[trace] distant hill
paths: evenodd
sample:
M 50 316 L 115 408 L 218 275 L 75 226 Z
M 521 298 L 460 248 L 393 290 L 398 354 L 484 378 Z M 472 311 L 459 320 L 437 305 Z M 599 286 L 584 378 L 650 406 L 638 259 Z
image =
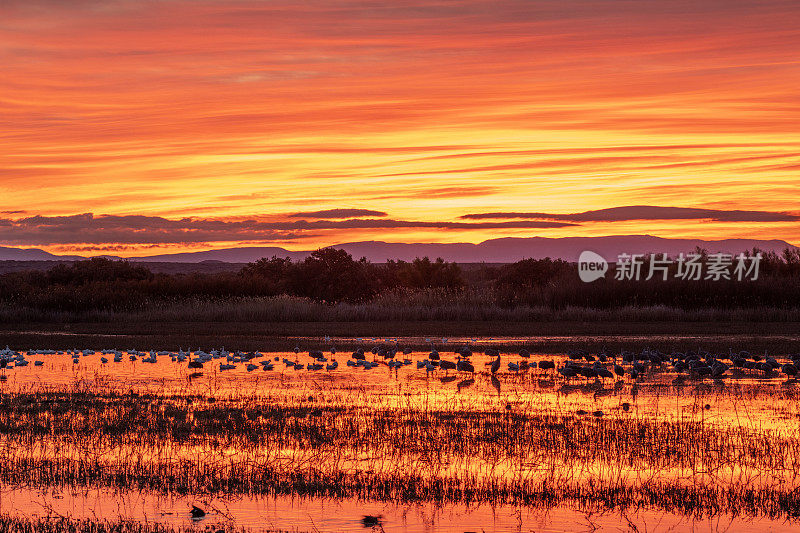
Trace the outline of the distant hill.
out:
M 29 261 L 53 261 L 76 260 L 83 259 L 83 257 L 71 255 L 59 256 L 36 248 L 27 249 L 8 247 L 0 247 L 0 260 Z
M 373 262 L 384 262 L 389 259 L 412 260 L 417 257 L 441 257 L 446 260 L 462 263 L 484 262 L 495 263 L 514 262 L 524 258 L 541 258 L 548 257 L 576 261 L 582 251 L 591 250 L 613 261 L 620 253 L 664 253 L 675 255 L 681 252 L 691 252 L 697 247 L 704 248 L 711 252 L 721 252 L 736 253 L 756 247 L 779 252 L 793 245 L 781 240 L 765 240 L 733 239 L 714 241 L 694 239 L 672 239 L 643 235 L 623 236 L 547 238 L 540 237 L 491 239 L 478 244 L 466 243 L 389 243 L 381 241 L 368 241 L 337 244 L 332 246 L 345 250 L 356 258 L 364 257 Z M 154 256 L 130 259 L 134 261 L 153 261 L 196 262 L 206 260 L 215 260 L 244 263 L 271 256 L 290 257 L 294 260 L 302 259 L 308 256 L 310 251 L 291 251 L 275 247 L 249 247 L 200 252 Z
M 129 258 L 130 261 L 159 262 L 187 262 L 192 263 L 199 262 L 216 261 L 232 263 L 248 263 L 263 257 L 290 257 L 294 260 L 306 258 L 311 251 L 294 252 L 278 247 L 241 247 L 195 252 L 168 254 Z
M 591 250 L 612 261 L 621 253 L 666 253 L 674 256 L 681 252 L 690 252 L 699 247 L 712 252 L 736 253 L 756 247 L 763 250 L 781 252 L 784 248 L 797 248 L 783 240 L 728 239 L 724 240 L 674 239 L 642 235 L 625 235 L 619 236 L 547 238 L 541 237 L 491 239 L 478 244 L 466 243 L 389 243 L 381 241 L 369 241 L 338 244 L 331 246 L 344 249 L 357 258 L 365 257 L 372 262 L 380 263 L 390 259 L 398 259 L 408 261 L 424 256 L 462 263 L 473 263 L 477 262 L 498 263 L 514 262 L 524 258 L 541 258 L 548 257 L 576 261 L 582 251 Z M 278 247 L 242 247 L 206 251 L 156 255 L 128 258 L 134 262 L 195 263 L 208 262 L 243 263 L 254 261 L 262 257 L 289 257 L 294 260 L 303 260 L 311 251 L 291 251 Z M 0 247 L 0 260 L 30 261 L 35 260 L 76 260 L 79 256 L 58 256 L 40 250 Z

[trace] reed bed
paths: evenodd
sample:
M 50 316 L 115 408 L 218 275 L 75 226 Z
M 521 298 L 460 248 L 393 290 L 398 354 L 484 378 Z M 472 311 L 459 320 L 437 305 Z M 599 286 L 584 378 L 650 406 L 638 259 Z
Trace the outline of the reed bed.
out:
M 0 533 L 180 533 L 204 531 L 211 533 L 247 533 L 247 529 L 228 526 L 203 527 L 173 527 L 156 523 L 146 523 L 122 520 L 74 519 L 66 517 L 24 517 L 4 515 L 0 515 Z M 296 531 L 268 530 L 258 529 L 265 533 L 300 533 Z
M 714 322 L 743 323 L 800 322 L 800 308 L 795 305 L 782 307 L 752 305 L 748 307 L 697 307 L 689 309 L 667 305 L 622 305 L 606 308 L 572 305 L 555 308 L 547 305 L 522 304 L 507 306 L 493 302 L 492 296 L 484 291 L 425 291 L 403 295 L 380 295 L 367 302 L 326 304 L 306 298 L 289 296 L 212 298 L 187 298 L 174 301 L 156 301 L 141 310 L 94 309 L 83 311 L 67 311 L 14 304 L 0 308 L 0 324 L 36 323 L 184 323 L 205 322 L 228 323 L 266 322 L 281 323 L 351 323 L 358 322 L 375 324 L 389 322 L 607 322 Z
M 196 495 L 279 494 L 417 502 L 421 501 L 556 506 L 566 502 L 622 509 L 648 507 L 700 516 L 724 514 L 793 519 L 800 513 L 797 473 L 800 469 L 800 437 L 797 424 L 798 400 L 794 390 L 766 389 L 759 394 L 773 397 L 777 415 L 786 421 L 764 425 L 758 416 L 743 414 L 738 424 L 722 423 L 707 415 L 701 403 L 748 402 L 750 391 L 674 387 L 660 392 L 663 403 L 679 398 L 700 403 L 693 416 L 680 416 L 668 409 L 639 414 L 618 409 L 601 415 L 578 414 L 566 403 L 557 409 L 541 394 L 529 394 L 489 409 L 482 403 L 453 405 L 450 409 L 418 399 L 403 407 L 370 406 L 347 394 L 274 399 L 250 397 L 224 400 L 200 396 L 169 396 L 77 391 L 35 391 L 0 394 L 0 483 L 31 486 L 103 486 Z

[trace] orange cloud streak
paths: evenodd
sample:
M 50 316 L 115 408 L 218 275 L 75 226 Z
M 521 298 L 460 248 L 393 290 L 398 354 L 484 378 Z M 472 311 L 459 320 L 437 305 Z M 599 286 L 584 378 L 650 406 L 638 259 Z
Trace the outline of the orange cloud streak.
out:
M 800 174 L 800 29 L 800 5 L 778 0 L 747 4 L 714 0 L 663 2 L 520 0 L 501 3 L 473 0 L 370 2 L 311 1 L 301 4 L 231 0 L 102 1 L 10 0 L 0 5 L 0 185 L 5 209 L 44 215 L 95 213 L 226 219 L 274 218 L 286 213 L 344 208 L 378 210 L 397 220 L 454 221 L 464 213 L 525 211 L 569 213 L 625 205 L 655 205 L 773 211 L 794 211 Z M 361 239 L 475 242 L 496 236 L 549 236 L 648 233 L 666 237 L 779 238 L 800 243 L 797 223 L 698 223 L 690 221 L 632 221 L 549 228 L 358 228 L 315 231 L 297 235 L 291 246 L 304 247 Z M 180 249 L 191 245 L 165 242 L 164 248 Z

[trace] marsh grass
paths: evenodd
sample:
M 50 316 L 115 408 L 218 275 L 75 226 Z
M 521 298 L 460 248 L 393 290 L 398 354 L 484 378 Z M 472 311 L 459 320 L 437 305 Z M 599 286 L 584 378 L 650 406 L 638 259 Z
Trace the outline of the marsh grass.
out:
M 247 529 L 228 526 L 184 527 L 173 527 L 156 523 L 146 523 L 122 520 L 76 519 L 65 517 L 24 517 L 4 515 L 0 515 L 0 533 L 180 533 L 204 531 L 211 533 L 247 533 Z M 268 530 L 258 529 L 266 533 L 300 533 L 296 531 Z
M 183 494 L 228 495 L 287 494 L 305 496 L 419 502 L 510 504 L 550 507 L 566 503 L 622 509 L 648 507 L 699 516 L 720 514 L 796 518 L 800 512 L 797 473 L 800 469 L 800 440 L 796 424 L 797 400 L 794 390 L 761 391 L 779 397 L 787 423 L 765 427 L 748 415 L 737 424 L 717 423 L 698 406 L 696 415 L 684 418 L 666 410 L 647 416 L 615 410 L 600 417 L 579 416 L 569 409 L 555 409 L 536 394 L 495 409 L 463 403 L 446 408 L 425 402 L 390 408 L 362 405 L 356 397 L 319 395 L 278 401 L 268 398 L 211 399 L 203 396 L 118 394 L 87 390 L 8 393 L 0 395 L 0 438 L 4 460 L 0 465 L 0 482 L 28 486 L 102 486 Z M 748 402 L 748 391 L 681 387 L 665 390 L 665 402 L 677 396 L 697 403 Z
M 556 305 L 547 302 L 502 304 L 489 289 L 461 290 L 398 291 L 380 294 L 365 302 L 325 304 L 308 298 L 286 295 L 258 297 L 189 297 L 165 300 L 155 300 L 137 309 L 94 308 L 81 311 L 60 310 L 56 307 L 29 306 L 19 303 L 0 307 L 0 324 L 34 323 L 115 322 L 153 323 L 170 322 L 216 322 L 221 323 L 254 322 L 306 323 L 327 322 L 368 322 L 372 323 L 395 322 L 711 322 L 750 323 L 775 322 L 800 322 L 800 308 L 796 304 L 766 305 L 756 296 L 745 306 L 697 305 L 689 307 L 659 303 L 649 304 L 616 303 L 593 306 L 590 298 L 584 305 L 577 296 Z

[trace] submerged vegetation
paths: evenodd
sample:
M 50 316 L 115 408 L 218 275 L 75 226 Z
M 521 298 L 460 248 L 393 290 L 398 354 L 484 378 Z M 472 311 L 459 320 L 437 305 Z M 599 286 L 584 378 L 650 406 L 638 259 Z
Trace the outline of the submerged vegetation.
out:
M 509 265 L 460 265 L 426 258 L 380 264 L 354 259 L 342 250 L 321 249 L 299 263 L 281 258 L 262 259 L 233 272 L 178 274 L 154 274 L 144 266 L 98 258 L 55 266 L 46 271 L 25 271 L 0 274 L 0 321 L 7 323 L 98 321 L 269 321 L 330 322 L 385 321 L 473 321 L 650 320 L 797 321 L 800 316 L 800 252 L 788 250 L 782 255 L 768 253 L 762 261 L 759 279 L 753 281 L 617 280 L 610 276 L 592 283 L 580 282 L 575 265 L 562 261 L 526 259 Z
M 771 387 L 642 384 L 605 389 L 598 384 L 579 387 L 542 382 L 523 376 L 505 375 L 502 380 L 509 393 L 496 401 L 478 401 L 476 396 L 442 398 L 420 389 L 389 402 L 338 386 L 292 396 L 277 388 L 265 394 L 218 398 L 194 394 L 164 395 L 82 389 L 4 393 L 0 397 L 0 442 L 4 451 L 0 483 L 36 487 L 106 487 L 196 495 L 279 494 L 405 502 L 481 503 L 550 507 L 565 504 L 621 509 L 652 508 L 702 517 L 723 514 L 783 519 L 800 517 L 800 496 L 796 489 L 800 458 L 800 438 L 796 414 L 800 399 L 794 388 Z M 746 405 L 759 396 L 786 422 L 766 425 Z M 602 398 L 605 411 L 588 411 L 574 407 L 593 403 Z M 720 405 L 739 406 L 733 419 Z M 680 404 L 684 415 L 674 408 L 657 405 Z
M 173 527 L 156 523 L 144 523 L 125 520 L 75 519 L 64 517 L 43 517 L 37 518 L 0 515 L 0 533 L 181 533 L 203 531 L 214 533 L 247 533 L 248 530 L 242 528 L 222 527 L 218 526 L 211 529 L 201 529 L 194 527 Z M 264 533 L 291 533 L 277 530 L 258 530 Z
M 543 358 L 525 348 L 515 352 L 486 338 L 461 346 L 416 352 L 406 347 L 404 338 L 369 348 L 362 347 L 348 355 L 329 346 L 325 351 L 306 346 L 288 352 L 168 351 L 149 352 L 106 350 L 3 352 L 0 386 L 0 486 L 12 492 L 23 489 L 38 494 L 136 494 L 183 503 L 171 506 L 187 522 L 196 502 L 213 512 L 233 501 L 313 500 L 319 502 L 351 502 L 346 508 L 352 527 L 371 517 L 377 504 L 441 509 L 481 507 L 550 510 L 578 509 L 612 514 L 667 513 L 694 521 L 717 519 L 778 521 L 800 525 L 800 390 L 797 379 L 800 352 L 763 355 L 745 350 L 709 352 L 576 352 Z M 85 524 L 97 531 L 150 531 L 94 521 Z M 237 524 L 234 513 L 217 514 L 229 526 Z M 43 530 L 57 530 L 58 514 Z

